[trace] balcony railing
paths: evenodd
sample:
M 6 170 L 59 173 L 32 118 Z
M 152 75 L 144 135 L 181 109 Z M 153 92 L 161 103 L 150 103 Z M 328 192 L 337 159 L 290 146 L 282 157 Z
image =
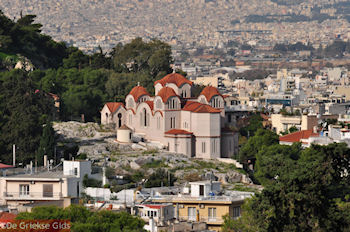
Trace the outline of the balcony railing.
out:
M 5 192 L 4 195 L 5 199 L 29 199 L 27 200 L 36 199 L 41 200 L 41 199 L 45 200 L 54 199 L 54 200 L 62 198 L 62 193 L 58 192 Z
M 198 221 L 198 217 L 196 216 L 181 216 L 179 217 L 180 221 L 196 221 L 208 223 L 215 223 L 222 224 L 224 221 L 222 217 L 212 217 L 200 216 Z

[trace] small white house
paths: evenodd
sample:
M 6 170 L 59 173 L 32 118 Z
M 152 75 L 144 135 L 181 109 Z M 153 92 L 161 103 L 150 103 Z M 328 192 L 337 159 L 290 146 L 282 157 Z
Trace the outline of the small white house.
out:
M 221 183 L 218 181 L 199 181 L 195 182 L 191 182 L 189 183 L 191 187 L 191 197 L 209 197 L 214 195 L 219 192 L 220 192 L 221 188 Z

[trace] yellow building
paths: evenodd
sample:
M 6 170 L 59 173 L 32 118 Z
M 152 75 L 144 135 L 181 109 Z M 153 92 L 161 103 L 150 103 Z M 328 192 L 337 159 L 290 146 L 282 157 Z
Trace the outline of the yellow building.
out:
M 166 197 L 152 200 L 155 202 L 164 202 L 173 203 L 175 212 L 175 217 L 178 221 L 199 222 L 205 222 L 210 230 L 220 231 L 221 227 L 224 223 L 223 216 L 228 215 L 232 218 L 238 218 L 241 214 L 241 206 L 243 203 L 245 198 L 251 197 L 252 193 L 242 192 L 237 192 L 232 196 L 218 196 L 217 193 L 220 192 L 220 182 L 214 181 L 199 181 L 190 183 L 191 188 L 191 193 L 175 196 L 166 196 Z

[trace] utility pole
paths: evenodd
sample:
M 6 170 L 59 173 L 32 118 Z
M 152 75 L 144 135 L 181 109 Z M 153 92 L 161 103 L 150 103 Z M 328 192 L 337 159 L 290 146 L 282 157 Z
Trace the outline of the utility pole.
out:
M 13 164 L 14 168 L 16 164 L 16 146 L 17 145 L 13 144 Z

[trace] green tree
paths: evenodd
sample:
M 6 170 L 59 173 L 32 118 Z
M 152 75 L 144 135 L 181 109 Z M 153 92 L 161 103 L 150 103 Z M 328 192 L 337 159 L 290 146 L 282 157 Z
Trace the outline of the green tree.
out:
M 302 150 L 299 144 L 295 144 L 291 147 L 280 145 L 275 145 L 261 149 L 257 157 L 257 171 L 256 176 L 264 184 L 264 189 L 253 197 L 249 205 L 249 213 L 248 217 L 259 229 L 256 231 L 349 231 L 349 210 L 347 202 L 349 191 L 349 177 L 346 172 L 350 167 L 349 161 L 350 157 L 350 150 L 346 144 L 332 144 L 325 146 L 313 145 L 309 148 Z
M 240 133 L 242 136 L 249 137 L 254 136 L 255 132 L 259 129 L 262 129 L 263 127 L 262 120 L 263 120 L 260 114 L 254 114 L 249 118 L 249 122 L 248 126 L 244 127 L 240 129 Z
M 54 158 L 55 137 L 55 132 L 50 121 L 47 121 L 45 125 L 44 126 L 42 136 L 41 136 L 39 148 L 37 153 L 36 160 L 37 161 L 39 165 L 43 165 L 43 159 L 44 155 L 47 155 L 48 159 L 49 160 Z
M 145 72 L 153 78 L 157 77 L 158 74 L 162 72 L 167 73 L 171 73 L 170 65 L 172 62 L 171 52 L 171 48 L 169 45 L 158 40 L 153 40 L 147 43 L 143 42 L 141 38 L 137 38 L 133 40 L 132 39 L 131 43 L 124 45 L 119 44 L 114 48 L 112 53 L 114 68 L 117 72 Z
M 64 209 L 55 206 L 37 207 L 33 208 L 32 212 L 20 213 L 16 219 L 25 220 L 38 220 L 51 219 L 70 220 L 72 228 L 71 227 L 72 232 L 144 232 L 143 226 L 145 224 L 143 220 L 137 217 L 133 216 L 126 212 L 119 212 L 117 213 L 109 211 L 104 210 L 96 212 L 89 211 L 88 209 L 82 206 L 72 205 Z
M 166 169 L 158 168 L 160 169 L 156 169 L 154 173 L 149 176 L 148 180 L 145 185 L 145 187 L 149 188 L 152 187 L 171 186 L 173 186 L 175 181 L 176 181 L 176 177 L 170 172 L 165 170 Z
M 255 132 L 254 136 L 249 138 L 247 143 L 243 145 L 239 153 L 239 156 L 240 162 L 247 164 L 248 159 L 249 160 L 255 160 L 256 156 L 261 149 L 265 146 L 269 146 L 274 144 L 278 144 L 279 140 L 279 138 L 277 134 L 269 130 L 263 129 L 259 129 Z
M 35 158 L 35 154 L 39 146 L 43 128 L 42 126 L 53 113 L 53 100 L 43 92 L 35 89 L 33 83 L 25 71 L 18 70 L 13 70 L 15 71 L 0 73 L 0 106 L 1 108 L 3 121 L 1 124 L 0 122 L 1 128 L 0 144 L 5 144 L 6 148 L 0 151 L 2 161 L 7 163 L 10 159 L 12 151 L 12 144 L 16 144 L 17 148 L 16 152 L 18 161 L 27 162 Z
M 246 199 L 241 209 L 241 215 L 242 216 L 237 219 L 233 219 L 228 215 L 223 216 L 224 222 L 221 229 L 222 232 L 255 232 L 259 231 L 259 227 L 255 221 L 253 217 L 252 199 Z

